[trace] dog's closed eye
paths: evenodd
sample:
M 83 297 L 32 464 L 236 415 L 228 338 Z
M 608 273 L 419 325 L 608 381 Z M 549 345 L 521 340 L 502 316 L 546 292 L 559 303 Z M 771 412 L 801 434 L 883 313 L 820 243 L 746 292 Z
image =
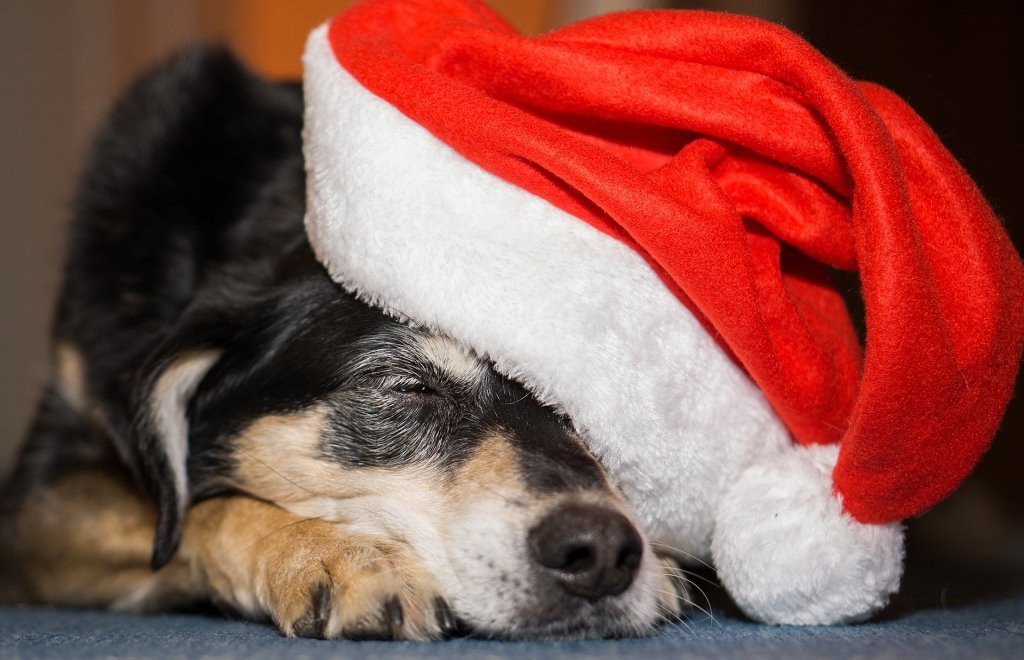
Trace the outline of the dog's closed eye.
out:
M 421 381 L 406 381 L 393 387 L 393 391 L 402 394 L 428 396 L 440 394 L 436 389 Z

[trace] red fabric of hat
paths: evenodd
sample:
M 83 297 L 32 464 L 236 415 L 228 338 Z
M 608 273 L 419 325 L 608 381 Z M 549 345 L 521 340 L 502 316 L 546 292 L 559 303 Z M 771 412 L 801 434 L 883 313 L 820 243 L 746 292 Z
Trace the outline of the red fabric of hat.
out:
M 994 434 L 1012 390 L 1024 338 L 1024 273 L 1019 256 L 977 188 L 924 122 L 898 97 L 878 85 L 854 82 L 804 41 L 778 26 L 744 17 L 696 12 L 630 12 L 587 21 L 535 38 L 522 37 L 485 6 L 470 0 L 369 0 L 346 11 L 330 24 L 329 39 L 338 62 L 361 84 L 478 165 L 635 248 L 746 369 L 800 444 L 842 442 L 833 481 L 847 511 L 862 522 L 889 522 L 918 514 L 950 493 L 974 466 Z M 868 330 L 863 355 L 842 299 L 829 282 L 826 267 L 856 270 L 861 278 Z

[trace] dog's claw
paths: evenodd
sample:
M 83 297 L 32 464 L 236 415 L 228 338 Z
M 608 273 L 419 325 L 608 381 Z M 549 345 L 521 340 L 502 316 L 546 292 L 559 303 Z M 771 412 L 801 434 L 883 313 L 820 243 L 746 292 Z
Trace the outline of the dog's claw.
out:
M 330 616 L 331 604 L 331 597 L 329 585 L 321 583 L 311 593 L 311 605 L 308 615 L 295 624 L 294 633 L 297 637 L 318 638 L 323 638 L 328 620 Z
M 401 604 L 397 596 L 393 596 L 385 602 L 385 619 L 390 631 L 391 636 L 394 640 L 401 638 L 401 631 L 404 624 L 404 612 Z
M 451 636 L 455 631 L 457 627 L 457 622 L 447 602 L 442 598 L 435 598 L 435 608 L 437 623 L 440 629 L 441 634 L 446 637 Z

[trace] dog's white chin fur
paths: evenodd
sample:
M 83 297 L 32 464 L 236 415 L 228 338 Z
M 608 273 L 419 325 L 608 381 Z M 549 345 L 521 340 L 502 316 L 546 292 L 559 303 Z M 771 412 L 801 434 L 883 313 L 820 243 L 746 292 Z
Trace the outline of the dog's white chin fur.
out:
M 768 622 L 826 624 L 861 618 L 880 607 L 898 584 L 902 561 L 902 532 L 898 526 L 861 525 L 844 514 L 817 451 L 798 450 L 760 391 L 715 343 L 692 314 L 669 292 L 640 256 L 623 244 L 469 162 L 384 101 L 370 93 L 337 64 L 322 25 L 309 38 L 305 57 L 307 204 L 306 226 L 312 246 L 332 277 L 367 300 L 458 339 L 531 388 L 542 399 L 559 403 L 589 435 L 592 447 L 636 511 L 650 537 L 699 558 L 713 553 L 724 584 L 752 617 Z

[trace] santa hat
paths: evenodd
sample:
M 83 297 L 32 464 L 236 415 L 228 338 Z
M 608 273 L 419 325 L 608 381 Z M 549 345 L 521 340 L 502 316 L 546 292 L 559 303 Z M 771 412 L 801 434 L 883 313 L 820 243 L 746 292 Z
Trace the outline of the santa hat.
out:
M 311 34 L 305 54 L 307 229 L 316 253 L 336 280 L 386 310 L 458 338 L 573 416 L 655 539 L 697 556 L 711 555 L 727 588 L 750 616 L 773 623 L 827 623 L 860 619 L 879 608 L 898 585 L 902 560 L 902 520 L 925 510 L 952 492 L 985 451 L 1011 394 L 1024 336 L 1024 274 L 1020 258 L 975 185 L 920 118 L 899 97 L 876 85 L 853 81 L 802 40 L 779 26 L 747 18 L 702 12 L 632 11 L 593 19 L 534 38 L 522 37 L 482 4 L 471 0 L 368 0 L 346 11 Z M 867 327 L 863 352 L 828 267 L 859 273 Z

